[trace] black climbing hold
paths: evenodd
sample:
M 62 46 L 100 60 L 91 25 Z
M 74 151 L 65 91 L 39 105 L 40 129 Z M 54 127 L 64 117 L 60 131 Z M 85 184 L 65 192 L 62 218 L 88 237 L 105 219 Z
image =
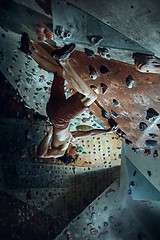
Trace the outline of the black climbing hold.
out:
M 65 41 L 66 38 L 71 38 L 72 35 L 70 31 L 65 30 L 62 36 L 62 37 Z
M 110 189 L 109 188 L 105 194 L 106 197 L 110 196 L 111 194 L 115 193 L 115 190 L 111 188 Z
M 86 48 L 84 48 L 85 52 L 85 54 L 89 57 L 95 56 L 93 55 L 95 54 L 93 50 Z
M 120 155 L 119 153 L 118 158 L 121 159 L 121 154 Z
M 126 84 L 128 88 L 132 88 L 133 86 L 134 80 L 132 76 L 130 74 L 126 79 Z
M 21 80 L 22 79 L 18 79 L 14 81 L 17 83 L 21 81 Z
M 151 171 L 147 171 L 148 176 L 151 177 L 152 173 L 151 175 Z
M 119 125 L 111 118 L 107 120 L 109 121 L 108 122 L 111 128 L 115 128 Z
M 153 148 L 157 145 L 157 141 L 153 140 L 146 140 L 145 143 L 148 148 Z
M 118 115 L 115 111 L 111 110 L 111 115 L 116 118 L 118 117 Z
M 110 117 L 110 113 L 106 112 L 104 109 L 100 112 L 102 112 L 102 116 L 106 119 L 108 119 L 108 122 L 111 128 L 115 128 L 119 125 Z
M 127 192 L 129 196 L 130 195 L 132 194 L 132 193 L 131 189 L 129 188 Z
M 130 181 L 129 186 L 130 187 L 135 187 L 135 182 L 134 181 Z
M 36 88 L 36 91 L 41 91 L 43 89 L 41 88 Z
M 98 44 L 102 41 L 103 37 L 102 36 L 94 35 L 92 36 L 87 36 L 88 39 L 90 43 L 94 45 Z
M 153 157 L 158 157 L 159 155 L 157 150 L 155 150 L 153 154 Z
M 125 138 L 125 143 L 129 145 L 133 144 L 132 143 L 130 140 L 126 139 Z
M 101 83 L 102 92 L 103 94 L 107 91 L 108 87 L 105 85 L 107 84 Z
M 115 99 L 113 99 L 113 104 L 115 107 L 119 105 L 119 101 Z
M 140 151 L 140 149 L 138 148 L 132 148 L 132 150 L 136 153 Z
M 62 26 L 58 25 L 57 25 L 55 30 L 55 34 L 59 37 L 61 36 L 64 31 Z
M 142 122 L 140 122 L 139 127 L 140 130 L 143 131 L 148 127 L 146 123 Z
M 108 226 L 108 222 L 105 222 L 103 223 L 105 228 L 106 227 Z
M 102 116 L 107 119 L 110 119 L 110 114 L 103 109 L 102 112 Z
M 104 47 L 102 48 L 98 47 L 98 54 L 102 57 L 106 58 L 108 54 L 109 50 L 108 49 Z
M 118 134 L 121 138 L 125 139 L 126 137 L 126 135 L 122 130 L 120 134 Z
M 96 80 L 97 79 L 97 75 L 96 71 L 92 65 L 89 65 L 89 71 L 90 77 L 92 80 Z
M 157 138 L 159 136 L 157 134 L 149 133 L 149 136 L 152 138 Z
M 135 176 L 137 172 L 136 173 L 136 169 L 135 171 L 134 169 L 133 176 Z
M 109 72 L 109 70 L 105 65 L 101 65 L 100 67 L 100 71 L 103 75 L 104 74 Z
M 147 111 L 146 119 L 149 120 L 150 120 L 150 119 L 154 121 L 156 119 L 153 119 L 159 115 L 160 114 L 153 109 L 154 108 L 149 108 Z

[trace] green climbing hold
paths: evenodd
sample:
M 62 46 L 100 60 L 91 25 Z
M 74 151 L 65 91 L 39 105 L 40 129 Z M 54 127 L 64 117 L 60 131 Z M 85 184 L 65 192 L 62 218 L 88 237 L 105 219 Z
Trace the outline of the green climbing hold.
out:
M 84 148 L 80 146 L 77 146 L 77 152 L 83 152 Z

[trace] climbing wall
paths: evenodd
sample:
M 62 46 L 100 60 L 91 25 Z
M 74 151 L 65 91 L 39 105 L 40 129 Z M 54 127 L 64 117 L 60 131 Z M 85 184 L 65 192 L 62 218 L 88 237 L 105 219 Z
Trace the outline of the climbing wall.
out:
M 0 39 L 1 43 L 0 56 L 0 69 L 7 80 L 11 83 L 12 87 L 16 90 L 15 94 L 19 94 L 22 102 L 26 108 L 33 109 L 43 115 L 46 115 L 46 104 L 49 98 L 51 85 L 54 78 L 54 74 L 42 70 L 38 65 L 31 57 L 24 54 L 19 50 L 20 42 L 21 35 L 11 31 L 5 28 L 1 27 L 0 30 Z M 100 147 L 95 146 L 99 141 L 95 139 L 90 139 L 84 140 L 84 142 L 80 139 L 74 143 L 78 146 L 82 146 L 83 150 L 80 154 L 79 158 L 77 162 L 78 166 L 90 167 L 103 166 L 108 167 L 120 165 L 120 161 L 119 157 L 121 144 L 120 140 L 116 139 L 116 136 L 107 134 L 98 136 L 103 142 Z M 104 125 L 101 121 L 92 114 L 90 110 L 84 112 L 71 121 L 71 131 L 75 131 L 77 129 L 103 129 Z M 66 98 L 73 94 L 72 93 L 73 90 L 66 80 L 65 83 L 65 90 Z M 109 153 L 107 148 L 113 148 L 114 148 L 113 152 Z M 106 149 L 105 143 L 107 143 L 107 147 Z M 52 160 L 46 162 L 54 162 Z M 55 161 L 54 163 L 60 164 Z M 88 159 L 86 162 L 86 158 Z M 43 136 L 39 140 L 40 140 Z
M 85 167 L 78 167 L 78 164 L 66 166 L 65 164 L 58 166 L 56 162 L 52 159 L 49 164 L 40 161 L 36 156 L 35 151 L 37 147 L 37 143 L 44 133 L 46 127 L 39 127 L 30 123 L 30 121 L 26 119 L 5 118 L 1 117 L 0 125 L 1 127 L 1 133 L 0 144 L 2 151 L 0 155 L 0 190 L 5 194 L 2 202 L 7 201 L 6 205 L 12 206 L 12 210 L 8 207 L 9 214 L 6 208 L 0 210 L 0 220 L 2 224 L 0 228 L 3 226 L 1 233 L 11 237 L 13 232 L 17 236 L 21 236 L 25 238 L 26 229 L 30 229 L 30 232 L 33 232 L 32 225 L 39 224 L 39 220 L 42 225 L 40 232 L 44 234 L 48 234 L 54 238 L 56 234 L 57 234 L 75 217 L 106 188 L 116 179 L 119 177 L 120 171 L 120 167 L 105 168 L 103 164 L 98 167 L 94 167 L 91 163 Z M 17 227 L 23 230 L 17 233 Z M 38 234 L 36 239 L 41 239 Z M 37 227 L 35 225 L 35 231 L 38 231 Z M 11 234 L 7 229 L 11 229 Z
M 93 90 L 99 89 L 99 96 L 97 105 L 93 104 L 91 109 L 98 120 L 93 117 L 90 113 L 85 113 L 86 117 L 79 118 L 79 124 L 84 124 L 83 118 L 90 118 L 87 124 L 94 128 L 101 128 L 118 125 L 118 135 L 134 148 L 140 147 L 147 148 L 159 148 L 159 84 L 158 82 L 159 76 L 152 74 L 144 74 L 137 72 L 133 66 L 111 60 L 107 60 L 107 48 L 101 48 L 97 46 L 97 53 L 101 56 L 95 56 L 93 51 L 89 52 L 86 48 L 85 53 L 76 51 L 72 54 L 72 58 L 69 60 L 71 65 L 74 66 L 75 71 L 85 80 Z M 41 114 L 45 114 L 45 107 L 49 97 L 51 84 L 53 79 L 53 74 L 47 73 L 40 69 L 37 64 L 33 61 L 31 57 L 25 55 L 18 50 L 19 47 L 20 35 L 3 27 L 1 29 L 1 49 L 0 53 L 1 59 L 1 69 L 3 73 L 22 97 L 27 107 L 35 109 Z M 73 91 L 66 81 L 66 95 L 69 96 Z M 76 124 L 74 120 L 71 126 L 71 130 L 76 129 Z
M 63 42 L 70 43 L 75 42 L 78 46 L 80 45 L 83 49 L 84 45 L 86 49 L 89 47 L 96 51 L 96 46 L 105 47 L 106 49 L 105 55 L 108 59 L 111 58 L 122 61 L 132 63 L 130 56 L 134 50 L 136 52 L 152 53 L 132 39 L 128 38 L 128 34 L 124 35 L 120 32 L 109 26 L 108 22 L 104 23 L 101 15 L 104 10 L 104 15 L 106 15 L 108 4 L 104 4 L 103 0 L 99 1 L 92 1 L 92 3 L 80 1 L 81 2 L 75 1 L 53 0 L 52 3 L 53 30 L 55 35 L 55 41 L 59 44 L 63 44 Z M 92 6 L 88 6 L 88 13 L 84 7 L 85 3 Z M 96 11 L 99 13 L 97 19 L 93 16 Z M 91 14 L 87 14 L 89 13 L 92 7 L 94 9 Z M 91 55 L 92 51 L 87 52 Z M 76 7 L 75 5 L 79 5 L 81 7 Z M 106 18 L 110 17 L 108 13 Z M 78 15 L 78 21 L 76 20 Z M 63 12 L 63 15 L 60 13 Z M 104 9 L 102 6 L 104 5 Z
M 89 86 L 94 90 L 99 92 L 97 103 L 94 103 L 98 106 L 93 106 L 94 114 L 103 121 L 106 126 L 110 125 L 111 127 L 116 126 L 118 127 L 118 135 L 134 148 L 155 148 L 159 149 L 160 147 L 159 141 L 160 141 L 160 115 L 159 93 L 160 89 L 159 78 L 159 74 L 141 73 L 136 70 L 134 66 L 113 60 L 108 60 L 97 55 L 89 57 L 83 52 L 76 51 L 72 54 L 71 58 L 67 60 L 67 64 L 63 64 L 64 67 L 69 73 L 70 69 L 74 69 L 74 74 L 79 76 L 86 81 Z M 66 77 L 69 82 L 69 78 L 68 74 Z
M 144 239 L 147 240 L 158 239 L 160 234 L 159 225 L 159 221 L 160 217 L 159 212 L 159 199 L 160 195 L 158 190 L 159 188 L 159 178 L 157 177 L 159 166 L 159 159 L 152 156 L 145 156 L 143 150 L 136 153 L 126 144 L 122 144 L 122 156 L 121 175 L 120 182 L 116 181 L 111 185 L 91 203 L 63 230 L 61 234 L 58 235 L 57 240 L 74 239 L 80 240 L 85 239 L 99 239 L 103 240 L 110 239 L 118 240 L 121 239 L 140 240 Z M 128 162 L 133 163 L 133 168 L 128 167 Z M 144 167 L 144 161 L 146 161 L 146 165 Z M 139 178 L 141 173 L 143 178 Z M 148 175 L 147 171 L 152 173 Z M 156 190 L 155 192 L 154 186 Z
M 103 166 L 107 168 L 116 166 L 120 165 L 121 161 L 120 158 L 121 146 L 121 142 L 118 137 L 114 134 L 101 134 L 96 136 L 83 138 L 84 139 L 77 139 L 78 146 L 82 146 L 83 150 L 79 157 L 78 162 L 79 160 L 79 166 L 81 166 L 81 164 L 85 166 L 91 166 L 89 165 L 96 166 Z
M 158 151 L 151 151 L 146 154 L 146 152 L 142 151 L 135 152 L 130 149 L 129 147 L 125 146 L 125 159 L 124 161 L 127 167 L 130 184 L 130 188 L 132 192 L 132 198 L 136 200 L 137 200 L 160 201 L 160 185 L 159 176 L 160 162 L 159 164 L 160 156 L 160 152 Z M 144 162 L 145 160 L 145 164 L 144 166 Z
M 143 225 L 131 210 L 125 200 L 125 192 L 124 195 L 123 202 L 121 202 L 120 197 L 120 192 L 119 185 L 118 181 L 116 181 L 100 195 L 78 216 L 68 225 L 56 239 L 56 240 L 75 239 L 80 240 L 91 239 L 89 240 L 96 239 L 102 239 L 100 240 L 111 239 L 117 240 L 122 239 L 131 239 L 129 240 L 141 239 L 152 240 L 152 238 Z
M 159 75 L 147 74 L 138 73 L 132 65 L 127 65 L 109 59 L 114 59 L 133 64 L 132 56 L 133 52 L 144 52 L 148 54 L 153 54 L 146 49 L 109 26 L 114 25 L 113 16 L 111 24 L 106 20 L 110 18 L 110 8 L 102 1 L 99 3 L 96 2 L 89 7 L 90 3 L 69 1 L 70 3 L 63 1 L 52 1 L 53 29 L 56 42 L 74 42 L 86 46 L 80 48 L 86 54 L 78 53 L 72 54 L 72 59 L 69 61 L 76 71 L 94 90 L 99 89 L 98 107 L 94 106 L 94 114 L 101 118 L 102 114 L 105 119 L 106 117 L 105 125 L 107 125 L 107 120 L 111 126 L 119 125 L 118 135 L 134 148 L 151 148 L 160 149 L 159 136 L 160 121 L 159 116 L 160 112 L 159 103 Z M 99 11 L 101 12 L 106 24 L 90 15 L 85 11 L 85 5 L 89 11 L 96 15 L 100 19 Z M 153 15 L 159 6 L 155 4 L 147 5 L 153 10 L 148 12 Z M 134 6 L 131 5 L 131 9 L 127 11 L 136 16 L 136 11 L 131 10 Z M 123 4 L 129 5 L 130 3 L 123 1 Z M 139 43 L 142 38 L 141 37 L 136 39 Z M 63 16 L 59 15 L 63 8 Z M 120 16 L 113 11 L 117 18 Z M 122 25 L 125 26 L 126 21 L 123 21 Z M 116 3 L 111 4 L 111 9 Z M 103 4 L 106 11 L 102 10 Z M 145 31 L 152 31 L 147 28 Z M 93 6 L 98 6 L 95 10 Z M 80 21 L 76 21 L 78 16 Z M 81 7 L 75 7 L 74 4 Z M 143 18 L 147 21 L 142 13 Z M 139 3 L 135 3 L 136 7 Z M 132 37 L 136 36 L 133 33 Z M 156 45 L 155 40 L 153 45 Z

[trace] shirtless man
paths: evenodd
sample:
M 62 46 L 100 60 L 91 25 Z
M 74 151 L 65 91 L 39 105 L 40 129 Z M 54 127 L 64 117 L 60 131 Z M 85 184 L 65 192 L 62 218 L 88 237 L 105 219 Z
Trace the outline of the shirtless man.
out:
M 77 154 L 75 146 L 68 148 L 72 138 L 88 136 L 97 134 L 101 133 L 114 132 L 110 129 L 95 129 L 88 131 L 80 131 L 70 132 L 70 120 L 74 118 L 82 112 L 87 108 L 97 99 L 97 95 L 93 92 L 90 89 L 86 84 L 82 90 L 81 85 L 83 86 L 84 82 L 79 82 L 79 87 L 77 84 L 77 89 L 79 91 L 67 99 L 65 98 L 64 89 L 64 78 L 60 77 L 56 73 L 52 84 L 51 93 L 49 101 L 46 108 L 48 117 L 52 123 L 53 127 L 50 127 L 48 132 L 44 138 L 41 142 L 39 146 L 38 153 L 39 157 L 46 158 L 52 158 L 50 157 L 58 158 L 64 156 L 65 154 L 74 157 L 76 157 Z M 82 93 L 79 92 L 84 92 Z
M 51 93 L 49 101 L 47 104 L 46 109 L 47 114 L 52 124 L 48 131 L 46 135 L 41 142 L 38 149 L 38 156 L 42 158 L 59 158 L 65 155 L 71 157 L 72 159 L 77 156 L 76 147 L 69 147 L 72 138 L 88 136 L 103 133 L 114 132 L 110 129 L 95 129 L 88 131 L 82 131 L 70 132 L 70 120 L 74 118 L 81 113 L 91 105 L 97 98 L 97 94 L 76 74 L 71 66 L 65 69 L 65 75 L 69 78 L 73 86 L 78 92 L 66 99 L 64 91 L 64 71 L 62 65 L 68 64 L 64 61 L 66 60 L 61 61 L 61 65 L 55 61 L 52 57 L 53 53 L 56 54 L 56 58 L 62 58 L 66 57 L 69 53 L 73 51 L 74 45 L 71 44 L 57 51 L 58 50 L 53 48 L 55 47 L 47 46 L 47 52 L 43 51 L 42 47 L 38 44 L 29 40 L 28 35 L 24 33 L 21 39 L 21 45 L 20 49 L 25 53 L 29 53 L 33 58 L 40 66 L 40 67 L 49 72 L 54 72 L 54 78 L 51 89 Z M 69 163 L 70 159 L 65 162 Z

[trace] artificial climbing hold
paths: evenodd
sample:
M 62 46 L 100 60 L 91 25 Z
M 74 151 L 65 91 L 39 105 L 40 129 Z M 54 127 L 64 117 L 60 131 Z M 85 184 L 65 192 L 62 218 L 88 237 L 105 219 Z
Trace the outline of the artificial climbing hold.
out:
M 109 72 L 109 70 L 105 65 L 101 65 L 100 68 L 100 72 L 103 74 L 105 74 Z
M 115 99 L 113 99 L 113 104 L 116 108 L 119 104 L 119 101 Z
M 103 94 L 107 91 L 108 87 L 105 85 L 107 84 L 101 83 L 102 92 Z
M 116 118 L 118 117 L 118 115 L 115 111 L 111 110 L 111 115 Z
M 160 114 L 153 109 L 154 108 L 149 108 L 147 111 L 146 119 L 150 121 L 154 121 L 155 120 L 155 116 L 156 117 Z
M 89 41 L 92 45 L 96 45 L 100 43 L 102 41 L 103 37 L 101 36 L 94 35 L 92 36 L 87 36 L 87 37 Z
M 118 124 L 111 118 L 107 120 L 109 121 L 108 122 L 111 128 L 117 128 Z
M 102 116 L 107 119 L 110 119 L 110 114 L 103 109 L 102 112 Z
M 157 141 L 153 140 L 146 140 L 145 143 L 148 148 L 153 148 L 157 145 Z
M 85 49 L 84 47 L 85 53 L 89 58 L 93 56 L 94 56 L 94 51 L 90 49 L 86 48 Z
M 96 71 L 92 65 L 89 65 L 89 73 L 90 77 L 92 80 L 96 80 L 97 79 L 97 75 Z
M 153 133 L 149 133 L 149 136 L 152 138 L 157 138 L 158 136 L 158 135 Z
M 98 47 L 98 53 L 101 57 L 106 58 L 107 58 L 108 52 L 109 52 L 107 48 L 103 47 L 103 48 Z
M 131 145 L 132 143 L 130 140 L 126 139 L 125 140 L 126 144 Z
M 132 76 L 130 74 L 126 79 L 126 84 L 128 88 L 132 88 L 134 83 L 134 80 Z
M 143 131 L 148 127 L 146 123 L 142 122 L 140 122 L 139 127 L 140 130 Z

